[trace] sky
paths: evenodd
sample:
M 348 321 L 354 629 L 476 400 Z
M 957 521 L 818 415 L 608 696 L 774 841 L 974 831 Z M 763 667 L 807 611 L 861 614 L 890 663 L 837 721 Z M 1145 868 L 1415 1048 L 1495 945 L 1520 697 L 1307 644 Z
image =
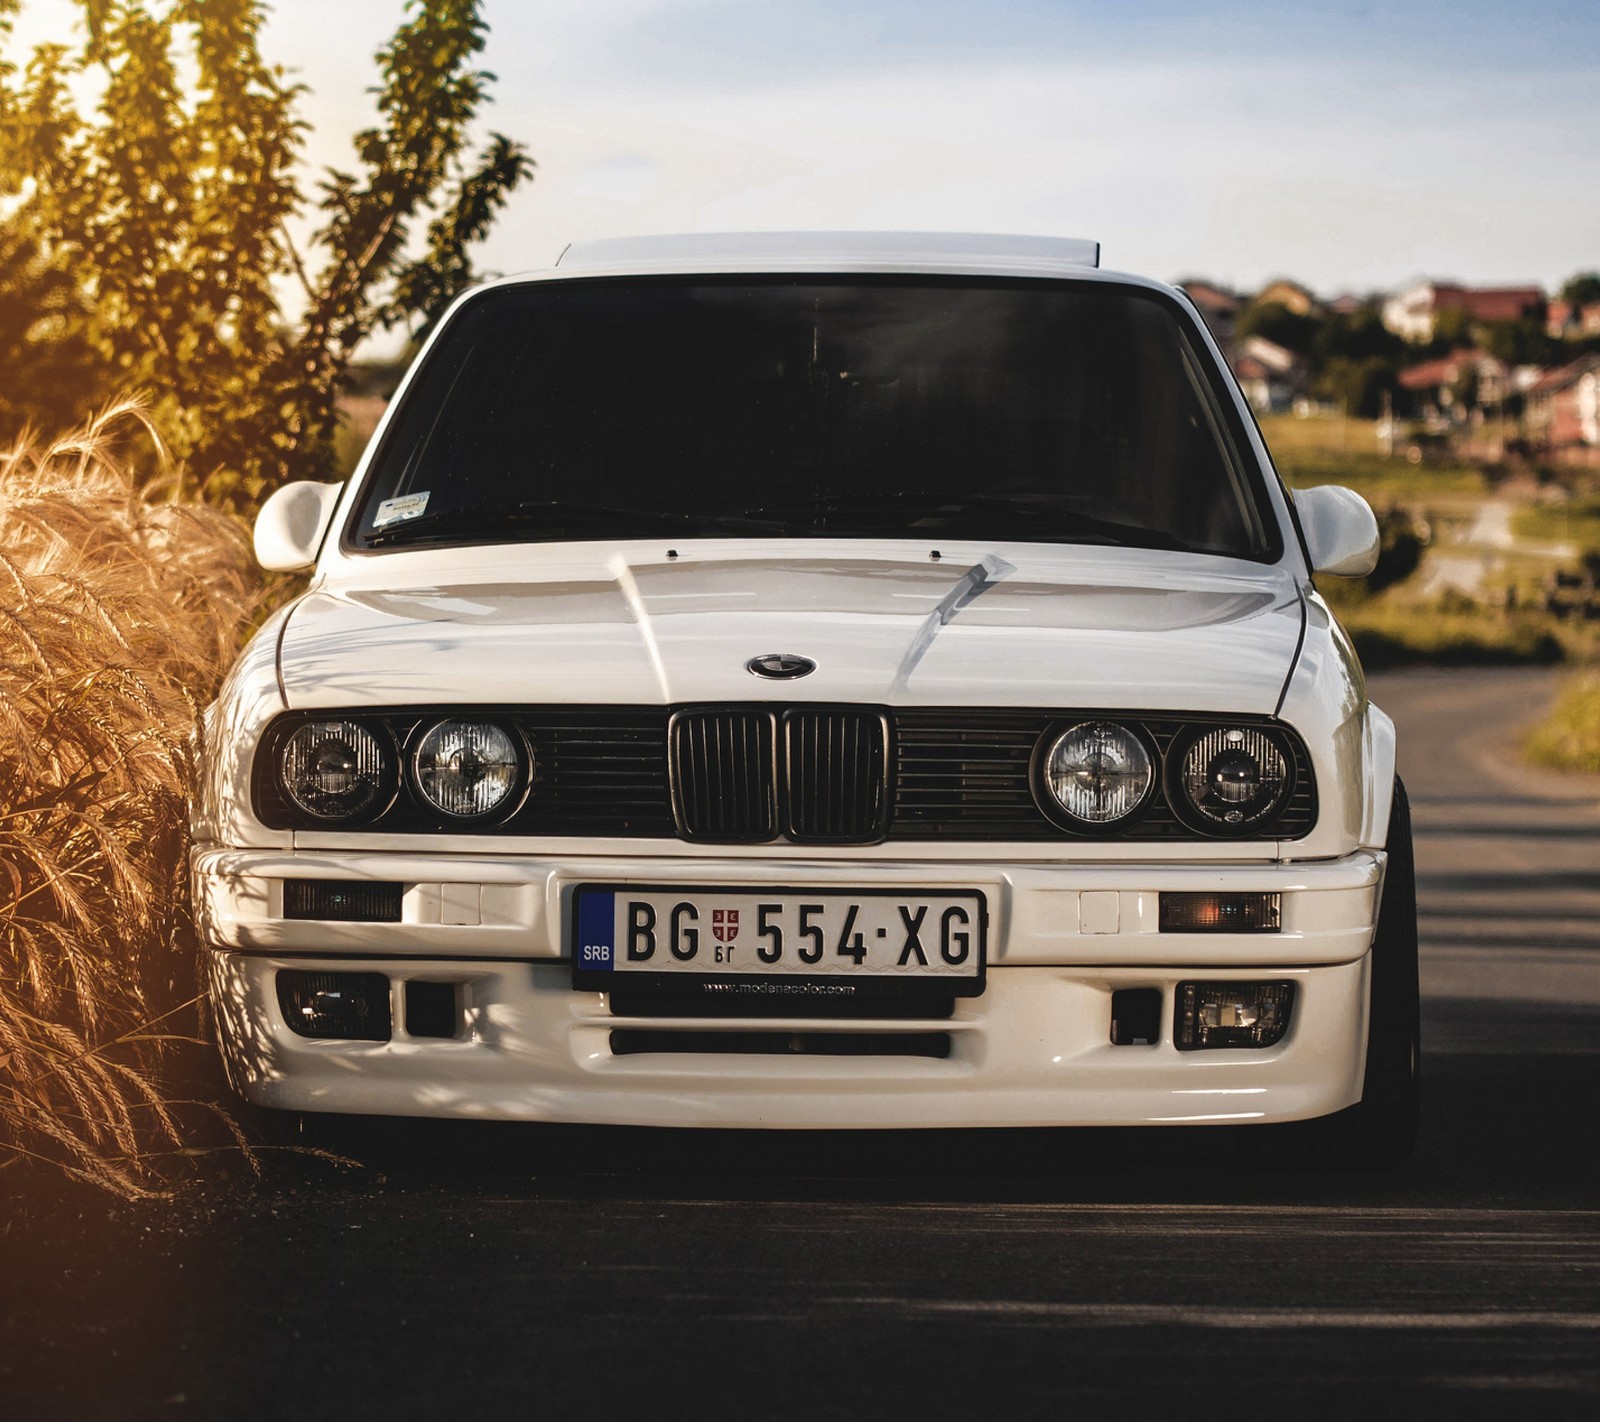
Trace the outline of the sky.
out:
M 1170 280 L 1199 275 L 1249 290 L 1278 275 L 1296 276 L 1322 295 L 1394 288 L 1418 277 L 1555 286 L 1577 270 L 1600 268 L 1600 19 L 1596 0 L 1395 0 L 1391 3 L 1121 0 L 484 0 L 492 37 L 482 63 L 498 76 L 483 124 L 526 142 L 539 166 L 479 254 L 484 269 L 505 273 L 548 265 L 569 241 L 602 235 L 799 228 L 968 230 L 1090 237 L 1101 241 L 1104 265 Z M 276 0 L 262 50 L 310 88 L 304 102 L 313 164 L 349 163 L 351 134 L 371 117 L 372 53 L 403 15 L 403 0 Z M 16 41 L 69 36 L 76 10 L 67 0 L 26 0 Z

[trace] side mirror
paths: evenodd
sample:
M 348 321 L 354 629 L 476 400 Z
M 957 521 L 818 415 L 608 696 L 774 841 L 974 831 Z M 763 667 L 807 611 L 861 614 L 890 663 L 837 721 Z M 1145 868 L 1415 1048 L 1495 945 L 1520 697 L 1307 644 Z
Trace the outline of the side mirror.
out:
M 1364 576 L 1375 569 L 1380 547 L 1380 534 L 1376 518 L 1366 499 L 1352 490 L 1336 484 L 1298 490 L 1293 497 L 1314 571 L 1349 577 Z
M 254 524 L 254 549 L 258 561 L 267 571 L 304 571 L 314 566 L 317 553 L 332 517 L 343 487 L 341 483 L 298 481 L 286 485 L 273 493 L 261 507 Z

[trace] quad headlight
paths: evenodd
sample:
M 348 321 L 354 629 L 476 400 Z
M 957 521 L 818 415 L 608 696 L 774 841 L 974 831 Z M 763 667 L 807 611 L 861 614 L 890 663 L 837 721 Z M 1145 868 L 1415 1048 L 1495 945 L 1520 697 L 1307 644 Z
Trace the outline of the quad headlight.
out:
M 1266 823 L 1282 809 L 1293 788 L 1292 759 L 1274 735 L 1256 727 L 1223 727 L 1198 734 L 1183 755 L 1176 778 L 1182 804 L 1203 826 L 1224 833 L 1243 832 Z
M 412 760 L 413 787 L 425 806 L 452 820 L 483 820 L 509 810 L 524 782 L 524 757 L 512 733 L 492 722 L 453 719 L 437 722 L 418 741 Z
M 1112 828 L 1133 817 L 1146 803 L 1155 785 L 1153 758 L 1140 736 L 1126 726 L 1110 721 L 1088 721 L 1071 727 L 1056 737 L 1047 750 L 1040 767 L 1043 784 L 1060 817 L 1068 826 L 1097 830 Z
M 394 773 L 391 754 L 370 729 L 350 721 L 329 719 L 302 723 L 283 741 L 279 764 L 279 782 L 290 803 L 313 819 L 331 824 L 358 820 L 381 808 L 392 792 Z

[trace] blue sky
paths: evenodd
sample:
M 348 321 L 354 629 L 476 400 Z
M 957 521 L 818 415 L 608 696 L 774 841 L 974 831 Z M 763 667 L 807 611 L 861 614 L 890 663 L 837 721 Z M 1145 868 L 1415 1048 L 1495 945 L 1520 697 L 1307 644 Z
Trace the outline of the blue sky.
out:
M 623 233 L 799 227 L 918 227 L 1055 233 L 1099 238 L 1108 265 L 1169 278 L 1198 273 L 1249 287 L 1277 274 L 1296 274 L 1322 292 L 1391 287 L 1419 274 L 1479 281 L 1558 281 L 1600 261 L 1600 4 L 1570 0 L 1482 3 L 1181 4 L 1171 0 L 962 4 L 922 0 L 485 0 L 493 35 L 485 64 L 500 76 L 486 122 L 528 142 L 541 167 L 482 254 L 486 266 L 509 272 L 547 263 L 569 239 Z M 308 84 L 315 161 L 340 161 L 369 110 L 370 54 L 401 14 L 400 0 L 277 0 L 265 47 Z M 60 33 L 73 13 L 65 0 L 29 0 L 22 34 Z

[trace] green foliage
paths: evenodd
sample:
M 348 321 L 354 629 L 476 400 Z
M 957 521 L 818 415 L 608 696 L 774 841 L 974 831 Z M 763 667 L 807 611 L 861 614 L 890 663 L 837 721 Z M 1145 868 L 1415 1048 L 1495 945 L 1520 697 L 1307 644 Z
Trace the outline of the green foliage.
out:
M 1474 345 L 1473 321 L 1469 313 L 1462 309 L 1453 307 L 1437 311 L 1434 321 L 1433 334 L 1426 348 L 1430 354 L 1443 355 Z
M 1381 314 L 1375 310 L 1364 308 L 1348 314 L 1332 313 L 1319 327 L 1312 348 L 1313 359 L 1319 364 L 1340 357 L 1352 360 L 1383 359 L 1396 368 L 1411 357 L 1407 342 L 1383 325 Z
M 0 434 L 28 420 L 65 428 L 113 390 L 142 387 L 151 392 L 156 421 L 175 454 L 217 496 L 244 508 L 287 479 L 329 477 L 334 469 L 338 395 L 356 346 L 379 326 L 430 322 L 474 276 L 468 252 L 533 165 L 520 145 L 497 134 L 470 164 L 463 157 L 491 76 L 472 67 L 487 32 L 476 0 L 410 0 L 404 21 L 378 55 L 378 124 L 356 136 L 353 169 L 329 173 L 317 205 L 323 220 L 308 253 L 295 250 L 286 224 L 306 206 L 295 172 L 304 128 L 295 111 L 301 90 L 258 54 L 261 0 L 80 0 L 88 37 L 81 47 L 42 45 L 23 67 L 0 62 L 0 197 L 12 200 L 0 245 L 0 338 L 56 373 L 42 391 L 0 392 Z M 284 276 L 298 280 L 304 312 L 292 318 L 278 298 Z M 76 108 L 82 80 L 95 80 L 99 96 L 88 114 Z M 179 82 L 185 55 L 194 81 Z M 410 239 L 424 223 L 420 254 Z
M 1590 271 L 1576 274 L 1563 284 L 1558 294 L 1560 299 L 1575 307 L 1579 307 L 1600 302 L 1600 272 Z
M 13 425 L 56 428 L 62 390 L 79 389 L 91 404 L 98 388 L 93 382 L 95 356 L 86 331 L 92 314 L 89 300 L 63 255 L 46 258 L 37 242 L 21 232 L 0 225 L 0 370 L 5 372 L 0 388 L 0 402 Z M 10 293 L 25 293 L 25 299 L 7 299 Z
M 1396 387 L 1396 366 L 1384 356 L 1350 357 L 1337 354 L 1325 360 L 1312 383 L 1312 390 L 1319 398 L 1334 401 L 1348 414 L 1370 419 L 1382 413 L 1385 393 L 1392 394 Z
M 1364 580 L 1367 590 L 1376 593 L 1407 580 L 1420 567 L 1426 541 L 1410 510 L 1399 505 L 1391 505 L 1377 512 L 1380 534 L 1380 550 L 1375 568 Z
M 1600 550 L 1600 498 L 1575 499 L 1568 503 L 1528 505 L 1517 510 L 1512 519 L 1513 532 L 1519 537 L 1547 543 L 1572 543 L 1580 552 Z
M 1558 363 L 1562 358 L 1560 344 L 1550 338 L 1541 319 L 1526 318 L 1518 321 L 1497 321 L 1484 323 L 1479 332 L 1481 346 L 1507 365 L 1549 365 Z
M 1421 664 L 1448 666 L 1518 665 L 1550 665 L 1562 662 L 1567 654 L 1561 639 L 1540 619 L 1532 616 L 1497 620 L 1467 608 L 1393 608 L 1378 604 L 1370 611 L 1340 612 L 1366 670 Z
M 1259 336 L 1303 356 L 1310 352 L 1321 324 L 1315 317 L 1297 313 L 1277 302 L 1253 303 L 1245 307 L 1238 316 L 1236 330 L 1239 337 Z

